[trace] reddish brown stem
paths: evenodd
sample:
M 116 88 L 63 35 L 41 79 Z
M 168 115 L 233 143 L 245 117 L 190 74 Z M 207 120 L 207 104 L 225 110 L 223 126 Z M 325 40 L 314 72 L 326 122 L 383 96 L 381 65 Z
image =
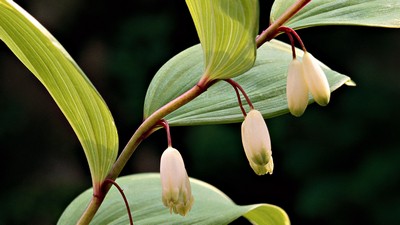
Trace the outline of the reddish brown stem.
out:
M 292 54 L 293 59 L 297 58 L 296 57 L 295 44 L 293 36 L 290 32 L 285 32 L 289 39 L 291 44 Z
M 305 46 L 302 40 L 299 35 L 298 35 L 296 31 L 289 27 L 282 26 L 277 30 L 280 31 L 285 32 L 289 37 L 292 43 L 292 49 L 294 52 L 294 43 L 293 36 L 295 37 L 303 51 L 307 51 L 306 50 Z
M 241 109 L 244 116 L 246 116 L 246 112 L 243 107 L 239 92 L 240 91 L 246 100 L 250 108 L 250 109 L 254 109 L 254 107 L 250 99 L 247 94 L 244 90 L 238 83 L 231 79 L 226 79 L 225 81 L 229 83 L 235 89 L 238 99 L 239 105 Z
M 160 120 L 158 123 L 158 125 L 161 125 L 166 131 L 167 137 L 168 147 L 172 147 L 172 141 L 170 133 L 170 128 L 168 122 L 164 119 Z
M 110 179 L 106 179 L 104 183 L 104 185 L 112 184 L 113 185 L 117 188 L 121 195 L 123 199 L 128 212 L 129 219 L 130 225 L 133 225 L 133 219 L 131 213 L 130 207 L 127 199 L 123 191 L 123 190 L 114 180 Z

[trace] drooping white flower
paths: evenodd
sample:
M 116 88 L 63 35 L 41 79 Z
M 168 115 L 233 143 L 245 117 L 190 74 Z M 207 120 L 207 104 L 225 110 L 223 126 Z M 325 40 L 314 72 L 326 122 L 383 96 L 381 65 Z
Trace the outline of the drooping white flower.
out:
M 171 213 L 173 212 L 180 215 L 185 216 L 190 210 L 192 206 L 194 199 L 191 192 L 191 187 L 181 154 L 175 148 L 169 147 L 164 151 L 161 157 L 160 168 L 160 172 L 162 188 L 162 200 L 164 205 L 169 208 Z
M 318 104 L 322 106 L 326 106 L 329 102 L 330 98 L 330 89 L 328 81 L 326 76 L 324 72 L 318 63 L 318 62 L 309 52 L 304 52 L 303 58 L 302 63 L 303 61 L 304 74 L 307 85 L 314 99 Z
M 252 168 L 257 175 L 263 175 L 268 173 L 272 174 L 274 165 L 273 162 L 272 155 L 270 138 L 267 126 L 264 119 L 259 111 L 252 109 L 254 110 L 250 110 L 242 124 L 241 133 L 242 131 L 242 142 L 245 152 L 247 158 Z
M 288 107 L 291 114 L 298 117 L 303 114 L 308 104 L 308 96 L 309 90 L 306 82 L 304 76 L 303 64 L 295 57 L 290 64 L 288 71 L 286 91 L 287 95 Z

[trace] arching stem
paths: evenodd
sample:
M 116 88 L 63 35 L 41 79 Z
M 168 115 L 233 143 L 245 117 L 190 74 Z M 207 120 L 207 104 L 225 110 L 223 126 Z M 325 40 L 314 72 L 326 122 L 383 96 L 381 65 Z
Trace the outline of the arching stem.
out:
M 166 131 L 167 139 L 168 147 L 172 147 L 172 141 L 170 132 L 170 128 L 168 122 L 164 119 L 161 120 L 157 123 L 162 126 Z
M 108 184 L 109 183 L 115 186 L 120 193 L 123 199 L 128 212 L 129 219 L 130 225 L 133 225 L 133 219 L 131 213 L 130 207 L 127 199 L 124 193 L 122 188 L 113 180 L 109 179 L 106 179 L 105 182 L 106 183 Z
M 226 79 L 225 81 L 229 83 L 234 89 L 236 93 L 238 100 L 239 105 L 244 116 L 245 118 L 246 116 L 246 112 L 242 104 L 239 91 L 240 91 L 246 100 L 250 108 L 250 109 L 254 109 L 254 107 L 250 99 L 247 94 L 241 86 L 235 81 L 231 79 Z
M 112 168 L 107 178 L 107 179 L 111 180 L 115 180 L 121 172 L 133 153 L 141 142 L 143 141 L 145 137 L 149 136 L 150 134 L 158 129 L 157 124 L 161 120 L 167 115 L 172 112 L 189 102 L 198 96 L 205 91 L 208 87 L 215 82 L 205 82 L 204 80 L 200 80 L 197 84 L 187 91 L 175 99 L 165 105 L 147 117 L 135 132 L 117 159 Z M 79 220 L 77 224 L 82 225 L 86 225 L 90 223 L 101 204 L 111 185 L 104 183 L 102 190 L 101 195 L 97 195 L 93 197 L 89 204 L 87 208 Z
M 192 88 L 180 96 L 165 105 L 146 118 L 133 135 L 126 145 L 117 159 L 107 177 L 107 179 L 114 181 L 119 175 L 133 153 L 141 142 L 148 136 L 159 128 L 155 125 L 167 115 L 172 112 L 191 101 L 205 91 L 209 87 L 217 81 L 209 81 L 207 77 L 203 78 Z M 278 29 L 302 8 L 312 0 L 298 0 L 289 8 L 275 21 L 256 38 L 256 42 L 257 48 L 266 42 L 269 41 L 279 33 Z M 90 223 L 98 209 L 102 203 L 106 194 L 111 186 L 110 183 L 102 185 L 102 191 L 99 195 L 93 196 L 88 206 L 77 223 L 80 225 L 86 225 Z M 238 88 L 241 92 L 244 89 Z M 251 104 L 248 105 L 253 108 Z
M 291 42 L 293 54 L 295 54 L 294 45 L 294 41 L 293 36 L 295 37 L 300 46 L 303 51 L 307 51 L 306 50 L 305 46 L 302 40 L 299 35 L 298 35 L 296 31 L 289 27 L 281 26 L 278 30 L 286 33 L 288 36 Z

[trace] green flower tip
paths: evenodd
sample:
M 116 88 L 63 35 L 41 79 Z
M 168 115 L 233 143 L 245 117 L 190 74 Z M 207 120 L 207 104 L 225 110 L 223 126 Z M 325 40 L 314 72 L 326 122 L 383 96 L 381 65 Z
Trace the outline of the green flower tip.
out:
M 330 89 L 327 77 L 315 58 L 309 53 L 305 52 L 303 57 L 302 62 L 295 58 L 292 61 L 289 66 L 288 71 L 286 91 L 287 97 L 288 107 L 291 114 L 298 117 L 303 114 L 308 104 L 308 95 L 310 92 L 316 103 L 322 106 L 326 106 L 330 100 Z
M 330 99 L 330 89 L 328 81 L 326 76 L 324 72 L 318 63 L 318 61 L 309 53 L 305 51 L 303 58 L 303 66 L 307 84 L 310 91 L 315 101 L 321 106 L 325 106 L 329 103 Z
M 164 151 L 161 157 L 160 168 L 160 172 L 162 188 L 162 200 L 164 205 L 169 208 L 171 213 L 173 212 L 180 215 L 185 216 L 191 209 L 194 199 L 191 192 L 191 187 L 181 154 L 175 148 L 169 147 Z
M 259 111 L 252 109 L 247 115 L 245 119 L 242 124 L 241 130 L 242 136 L 242 142 L 245 152 L 247 158 L 251 167 L 257 175 L 272 174 L 274 166 L 273 161 L 271 147 L 271 143 L 269 134 L 267 126 L 264 119 L 262 115 Z

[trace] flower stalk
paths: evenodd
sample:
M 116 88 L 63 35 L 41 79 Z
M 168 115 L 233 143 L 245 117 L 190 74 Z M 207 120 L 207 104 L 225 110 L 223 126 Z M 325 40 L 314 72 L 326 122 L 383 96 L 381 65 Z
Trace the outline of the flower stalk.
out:
M 305 46 L 302 40 L 295 30 L 292 29 L 292 28 L 284 26 L 280 27 L 279 26 L 278 31 L 280 31 L 285 32 L 286 34 L 289 38 L 291 43 L 293 55 L 293 58 L 296 58 L 295 47 L 294 39 L 295 37 L 300 46 L 303 51 L 307 51 L 306 50 Z
M 168 123 L 165 119 L 161 119 L 163 120 L 160 120 L 158 124 L 162 126 L 165 129 L 167 137 L 167 141 L 168 147 L 172 147 L 172 141 L 170 132 L 170 128 Z
M 106 178 L 105 183 L 109 183 L 115 186 L 120 193 L 124 201 L 125 205 L 126 206 L 129 219 L 130 225 L 133 225 L 133 220 L 129 204 L 127 199 L 124 193 L 122 188 L 113 180 L 109 179 L 107 179 Z
M 240 91 L 246 100 L 250 108 L 250 109 L 254 109 L 254 107 L 250 99 L 247 94 L 244 90 L 237 82 L 232 79 L 226 79 L 225 81 L 229 83 L 234 89 L 236 93 L 238 100 L 239 105 L 241 110 L 244 117 L 246 117 L 246 111 L 243 106 L 240 95 L 239 91 Z

